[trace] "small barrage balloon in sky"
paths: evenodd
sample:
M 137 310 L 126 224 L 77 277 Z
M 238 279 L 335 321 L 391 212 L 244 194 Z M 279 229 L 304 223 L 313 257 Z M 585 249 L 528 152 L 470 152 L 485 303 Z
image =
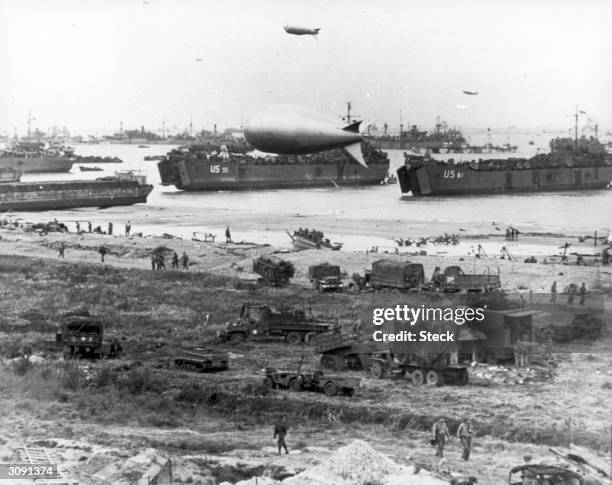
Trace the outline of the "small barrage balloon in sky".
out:
M 314 28 L 314 29 L 296 26 L 288 25 L 284 25 L 284 29 L 288 34 L 297 35 L 311 35 L 316 37 L 321 29 L 319 28 Z
M 467 95 L 473 95 L 471 96 L 478 95 L 478 92 L 476 91 L 467 90 L 463 90 L 462 92 Z

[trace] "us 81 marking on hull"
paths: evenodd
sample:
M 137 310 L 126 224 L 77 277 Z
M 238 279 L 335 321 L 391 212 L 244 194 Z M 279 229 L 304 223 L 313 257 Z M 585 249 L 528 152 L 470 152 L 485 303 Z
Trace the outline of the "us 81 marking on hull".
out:
M 456 170 L 453 169 L 449 170 L 444 170 L 443 175 L 444 179 L 462 179 L 464 176 L 463 172 Z
M 210 165 L 210 173 L 217 174 L 221 173 L 225 174 L 229 173 L 229 168 L 227 167 L 222 167 L 219 165 Z

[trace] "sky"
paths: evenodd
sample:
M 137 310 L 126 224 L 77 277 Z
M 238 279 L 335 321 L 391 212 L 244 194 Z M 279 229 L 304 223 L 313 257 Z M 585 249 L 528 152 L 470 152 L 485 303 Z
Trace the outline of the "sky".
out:
M 99 134 L 134 128 L 161 130 L 163 119 L 170 131 L 183 130 L 192 122 L 194 130 L 239 126 L 266 105 L 280 103 L 307 106 L 332 117 L 342 115 L 349 100 L 355 114 L 381 128 L 386 121 L 392 131 L 401 123 L 431 129 L 437 117 L 461 129 L 570 128 L 576 105 L 587 113 L 580 122 L 597 122 L 602 130 L 612 130 L 612 2 L 608 0 L 383 0 L 214 0 L 0 0 L 0 133 L 25 133 L 29 109 L 35 119 L 32 125 L 44 131 L 53 125 L 66 126 L 74 133 Z M 282 29 L 285 24 L 321 29 L 319 37 L 289 35 Z M 478 91 L 478 96 L 464 95 L 463 90 Z

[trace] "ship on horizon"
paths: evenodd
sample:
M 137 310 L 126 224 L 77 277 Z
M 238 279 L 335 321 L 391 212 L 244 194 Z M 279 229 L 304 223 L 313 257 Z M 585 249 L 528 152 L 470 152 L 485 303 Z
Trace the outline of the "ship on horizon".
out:
M 74 153 L 74 149 L 70 147 L 62 145 L 52 145 L 37 141 L 23 140 L 15 143 L 11 146 L 0 151 L 0 168 L 5 169 L 17 169 L 24 173 L 47 172 L 69 172 L 77 158 Z

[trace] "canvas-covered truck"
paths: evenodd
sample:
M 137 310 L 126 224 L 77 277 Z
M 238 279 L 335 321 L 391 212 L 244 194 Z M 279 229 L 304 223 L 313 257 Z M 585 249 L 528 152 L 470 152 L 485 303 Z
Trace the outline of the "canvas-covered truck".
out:
M 329 331 L 335 327 L 335 322 L 320 322 L 300 309 L 283 308 L 276 310 L 267 305 L 244 302 L 241 308 L 239 320 L 227 323 L 225 328 L 217 333 L 218 338 L 223 342 L 239 343 L 247 339 L 256 340 L 262 340 L 274 338 L 281 338 L 290 344 L 309 343 L 312 336 L 318 333 Z
M 434 272 L 431 282 L 432 288 L 441 291 L 449 293 L 454 293 L 463 291 L 470 292 L 486 292 L 496 289 L 501 288 L 500 278 L 498 274 L 467 274 L 458 266 L 450 266 L 445 268 L 444 272 Z
M 341 268 L 337 265 L 326 263 L 321 264 L 313 265 L 309 266 L 309 278 L 312 285 L 313 289 L 321 292 L 328 291 L 334 291 L 342 289 L 342 283 Z
M 201 348 L 195 348 L 191 349 L 182 349 L 177 352 L 173 359 L 174 365 L 178 367 L 202 372 L 207 371 L 220 371 L 228 369 L 229 363 L 229 354 L 225 352 L 217 352 L 211 351 Z
M 390 259 L 380 259 L 372 263 L 371 270 L 366 270 L 364 277 L 356 273 L 352 276 L 354 287 L 357 290 L 394 291 L 407 291 L 418 290 L 424 285 L 425 281 L 424 269 L 422 264 L 414 263 Z
M 253 261 L 253 271 L 259 275 L 262 283 L 274 286 L 283 286 L 288 285 L 290 278 L 294 277 L 295 269 L 292 263 L 284 260 L 275 256 L 261 256 L 254 260 Z
M 311 342 L 315 354 L 320 355 L 320 364 L 322 368 L 332 370 L 343 370 L 347 369 L 356 370 L 361 370 L 371 365 L 371 360 L 370 356 L 376 351 L 373 346 L 363 342 L 361 337 L 358 333 L 350 331 L 332 331 L 318 334 L 312 337 Z
M 83 357 L 90 358 L 115 357 L 122 349 L 121 342 L 117 339 L 104 339 L 104 324 L 87 314 L 85 315 L 74 315 L 66 317 L 61 327 L 56 333 L 56 343 L 61 347 L 63 355 L 65 359 Z
M 331 397 L 341 394 L 349 396 L 353 396 L 360 383 L 360 379 L 358 378 L 333 375 L 326 375 L 321 370 L 313 371 L 281 371 L 271 368 L 266 368 L 263 385 L 270 389 L 289 389 L 295 392 L 303 391 L 322 392 Z

